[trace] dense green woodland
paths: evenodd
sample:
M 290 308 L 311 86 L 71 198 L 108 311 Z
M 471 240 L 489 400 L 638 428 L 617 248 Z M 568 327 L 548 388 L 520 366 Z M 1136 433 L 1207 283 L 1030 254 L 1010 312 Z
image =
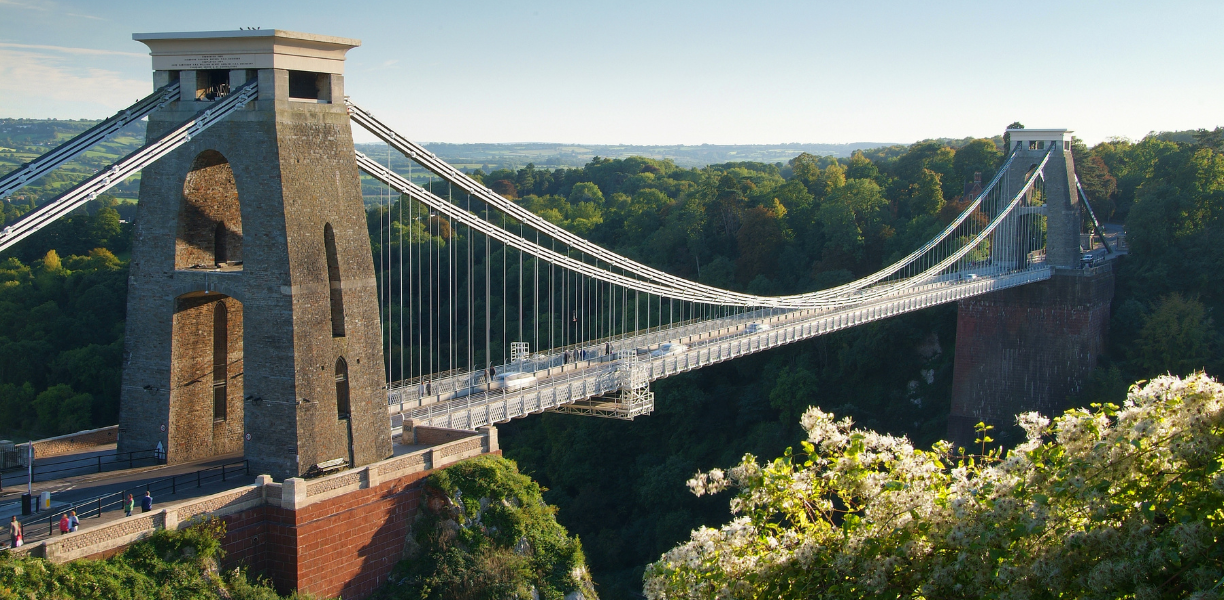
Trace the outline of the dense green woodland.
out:
M 954 349 L 955 306 L 945 306 L 831 335 L 656 383 L 656 413 L 628 423 L 550 414 L 505 424 L 501 438 L 505 453 L 541 484 L 561 523 L 580 538 L 601 598 L 628 598 L 640 593 L 643 569 L 700 525 L 716 525 L 730 519 L 725 498 L 694 497 L 683 484 L 696 470 L 735 463 L 744 452 L 775 457 L 804 437 L 798 418 L 811 405 L 855 420 L 857 426 L 909 436 L 918 447 L 927 447 L 944 434 Z M 823 288 L 874 271 L 930 238 L 965 205 L 964 190 L 976 171 L 987 181 L 1002 160 L 1001 139 L 926 142 L 874 149 L 841 159 L 803 154 L 785 164 L 730 163 L 690 169 L 646 158 L 595 159 L 581 169 L 476 171 L 487 185 L 550 220 L 641 262 L 708 284 L 774 295 Z M 1074 146 L 1077 167 L 1098 216 L 1126 224 L 1131 253 L 1119 266 L 1108 353 L 1081 403 L 1122 399 L 1128 383 L 1164 372 L 1221 371 L 1221 324 L 1213 319 L 1224 301 L 1224 250 L 1211 241 L 1224 238 L 1224 134 L 1218 129 Z M 121 224 L 114 199 L 104 198 L 0 256 L 0 435 L 44 435 L 116 422 L 129 225 Z M 381 246 L 398 229 L 411 229 L 405 243 L 442 248 L 459 240 L 443 222 L 419 232 L 376 205 L 370 212 L 370 236 L 376 251 L 398 253 L 405 248 Z M 29 201 L 5 202 L 6 223 L 29 209 Z M 389 362 L 413 349 L 394 347 Z

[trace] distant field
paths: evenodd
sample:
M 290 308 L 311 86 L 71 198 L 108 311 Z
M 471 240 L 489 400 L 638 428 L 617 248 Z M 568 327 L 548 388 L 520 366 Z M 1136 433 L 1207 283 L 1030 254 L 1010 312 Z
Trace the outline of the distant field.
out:
M 15 193 L 12 199 L 18 201 L 33 199 L 40 204 L 62 193 L 94 173 L 106 167 L 139 147 L 145 138 L 145 123 L 139 122 L 131 125 L 107 140 L 86 151 L 59 169 L 39 179 Z M 52 120 L 0 119 L 0 174 L 7 173 L 98 123 L 90 120 Z M 111 189 L 110 193 L 116 197 L 136 199 L 138 189 L 139 173 Z

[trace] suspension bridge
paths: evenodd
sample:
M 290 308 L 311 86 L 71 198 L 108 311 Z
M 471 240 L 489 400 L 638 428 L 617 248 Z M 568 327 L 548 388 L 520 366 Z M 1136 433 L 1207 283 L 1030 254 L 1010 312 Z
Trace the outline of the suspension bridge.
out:
M 137 119 L 149 118 L 148 143 L 0 232 L 0 251 L 6 250 L 138 172 L 143 172 L 131 271 L 119 444 L 130 451 L 164 445 L 172 462 L 243 449 L 259 471 L 294 477 L 322 464 L 364 465 L 388 457 L 392 431 L 422 425 L 470 430 L 545 411 L 623 419 L 649 414 L 655 406 L 650 381 L 901 314 L 1048 280 L 1060 271 L 1080 270 L 1082 223 L 1101 232 L 1076 181 L 1068 130 L 1010 130 L 1011 146 L 995 176 L 939 234 L 891 265 L 845 285 L 786 296 L 762 296 L 713 287 L 672 275 L 588 241 L 504 198 L 368 112 L 343 91 L 343 57 L 358 41 L 274 30 L 135 35 L 152 50 L 156 90 L 148 97 L 0 179 L 0 198 L 38 179 Z M 409 167 L 397 171 L 352 147 L 354 125 L 386 143 Z M 357 171 L 379 182 L 387 192 L 368 220 Z

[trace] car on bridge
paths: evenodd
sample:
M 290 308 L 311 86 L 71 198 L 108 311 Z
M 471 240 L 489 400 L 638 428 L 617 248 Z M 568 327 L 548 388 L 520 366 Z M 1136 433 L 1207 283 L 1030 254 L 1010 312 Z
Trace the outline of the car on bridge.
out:
M 657 349 L 651 352 L 650 357 L 660 357 L 669 356 L 687 351 L 689 346 L 677 343 L 664 343 Z
M 747 333 L 756 333 L 771 330 L 771 325 L 767 323 L 753 322 L 748 325 L 746 329 Z
M 496 374 L 493 380 L 495 388 L 511 390 L 530 386 L 536 384 L 538 380 L 536 376 L 532 373 L 513 371 L 509 371 Z

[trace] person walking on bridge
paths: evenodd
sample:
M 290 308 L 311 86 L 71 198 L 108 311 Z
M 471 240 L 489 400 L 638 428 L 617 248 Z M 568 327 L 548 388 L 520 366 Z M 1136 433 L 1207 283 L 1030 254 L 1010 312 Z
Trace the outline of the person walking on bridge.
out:
M 64 513 L 59 521 L 59 529 L 62 536 L 70 531 L 70 522 L 67 513 Z
M 74 510 L 69 512 L 68 520 L 69 532 L 76 532 L 79 528 L 80 522 Z
M 16 548 L 23 545 L 23 526 L 15 515 L 11 517 L 10 526 L 10 548 Z
M 125 512 L 125 516 L 130 517 L 133 511 L 135 503 L 134 499 L 132 494 L 128 494 L 123 506 Z
M 141 501 L 142 513 L 151 511 L 153 506 L 153 500 L 150 491 L 146 490 L 145 494 Z

